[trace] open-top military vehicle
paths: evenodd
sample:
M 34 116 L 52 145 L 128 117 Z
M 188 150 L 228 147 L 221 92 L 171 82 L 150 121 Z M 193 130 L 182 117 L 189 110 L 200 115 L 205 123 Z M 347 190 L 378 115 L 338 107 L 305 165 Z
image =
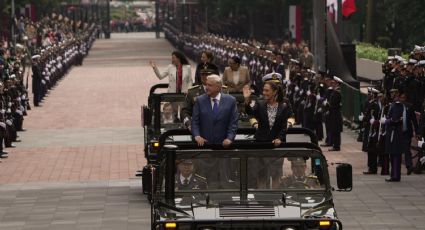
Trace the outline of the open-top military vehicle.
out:
M 168 130 L 175 129 L 186 129 L 186 128 L 181 117 L 181 112 L 185 99 L 185 94 L 179 93 L 167 93 L 164 91 L 168 88 L 168 84 L 157 84 L 152 86 L 149 92 L 148 102 L 147 105 L 142 106 L 141 116 L 142 126 L 144 129 L 144 136 L 145 156 L 148 161 L 155 161 L 157 156 L 159 144 L 159 136 Z M 239 118 L 238 127 L 243 128 L 247 128 L 251 127 L 248 116 L 244 113 L 240 113 Z M 239 103 L 243 103 L 244 99 L 242 93 L 232 93 L 231 95 L 235 97 Z M 173 139 L 175 141 L 189 141 L 191 140 L 190 136 L 179 136 Z M 168 113 L 172 113 L 174 120 L 166 122 L 163 115 Z M 239 135 L 236 139 L 245 139 L 248 137 Z M 171 107 L 171 111 L 167 109 Z
M 193 141 L 175 143 L 172 138 L 191 135 L 188 130 L 168 130 L 159 137 L 159 153 L 156 163 L 148 165 L 143 175 L 143 192 L 149 196 L 151 204 L 152 229 L 194 229 L 198 230 L 223 229 L 276 229 L 280 230 L 311 229 L 342 229 L 342 223 L 337 217 L 334 207 L 332 192 L 328 171 L 328 163 L 317 144 L 317 137 L 309 130 L 298 128 L 290 128 L 287 135 L 297 135 L 301 138 L 307 136 L 311 141 L 299 142 L 287 142 L 276 148 L 269 143 L 259 143 L 252 140 L 236 140 L 228 150 L 218 146 L 206 146 L 200 149 Z M 351 190 L 352 184 L 351 165 L 344 164 L 337 168 L 337 182 L 339 190 Z M 243 135 L 252 134 L 254 129 L 239 129 L 238 133 Z

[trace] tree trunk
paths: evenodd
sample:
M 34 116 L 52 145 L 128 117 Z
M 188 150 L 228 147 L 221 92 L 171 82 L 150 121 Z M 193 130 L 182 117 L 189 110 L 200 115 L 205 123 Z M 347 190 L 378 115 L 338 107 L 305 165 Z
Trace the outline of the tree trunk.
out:
M 366 25 L 366 31 L 365 38 L 366 42 L 370 43 L 374 43 L 375 41 L 375 26 L 374 17 L 375 1 L 373 0 L 368 0 L 367 3 Z

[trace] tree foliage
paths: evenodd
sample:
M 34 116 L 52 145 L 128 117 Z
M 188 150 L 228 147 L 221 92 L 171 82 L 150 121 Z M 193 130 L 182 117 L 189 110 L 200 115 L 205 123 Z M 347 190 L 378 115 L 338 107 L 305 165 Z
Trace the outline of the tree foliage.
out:
M 376 1 L 374 22 L 376 30 L 375 42 L 386 47 L 390 46 L 403 48 L 408 50 L 412 49 L 415 44 L 423 45 L 425 38 L 425 5 L 423 0 L 381 0 Z

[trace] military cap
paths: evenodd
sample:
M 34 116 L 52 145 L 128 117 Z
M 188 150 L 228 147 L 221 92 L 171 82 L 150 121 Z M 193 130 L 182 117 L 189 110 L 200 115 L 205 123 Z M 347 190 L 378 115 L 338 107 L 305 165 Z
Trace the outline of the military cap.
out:
M 409 65 L 413 65 L 417 63 L 418 61 L 414 59 L 409 59 L 407 64 Z
M 292 165 L 306 165 L 306 159 L 305 159 L 301 157 L 292 157 L 287 159 L 291 162 Z
M 179 163 L 186 164 L 193 164 L 193 160 L 191 159 L 185 159 L 183 160 Z
M 405 59 L 398 55 L 397 54 L 394 58 L 401 62 L 404 61 L 405 61 Z
M 268 81 L 272 81 L 277 83 L 281 83 L 282 81 L 282 75 L 279 73 L 273 72 L 268 74 L 264 76 L 263 75 L 262 81 L 264 82 Z
M 374 88 L 371 88 L 371 92 L 376 94 L 380 93 L 380 91 Z
M 339 78 L 336 76 L 334 76 L 333 79 L 334 80 L 339 83 L 343 83 L 343 80 Z
M 422 60 L 418 62 L 417 65 L 418 66 L 424 66 L 425 64 L 425 60 Z
M 200 74 L 211 74 L 215 73 L 215 71 L 211 69 L 207 68 L 201 68 L 200 70 Z
M 294 59 L 290 59 L 290 63 L 291 62 L 295 64 L 300 64 L 300 62 L 299 61 Z
M 400 91 L 399 90 L 395 88 L 394 88 L 390 89 L 391 94 L 392 93 Z
M 414 50 L 412 51 L 417 52 L 418 52 L 422 51 L 424 47 L 423 47 L 416 45 L 414 46 Z

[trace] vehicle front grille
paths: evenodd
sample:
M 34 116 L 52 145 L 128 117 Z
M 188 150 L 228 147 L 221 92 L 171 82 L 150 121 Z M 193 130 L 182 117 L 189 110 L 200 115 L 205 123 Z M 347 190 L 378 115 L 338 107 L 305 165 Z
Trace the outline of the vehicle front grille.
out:
M 243 205 L 224 205 L 219 208 L 219 213 L 220 217 L 271 217 L 275 216 L 275 210 L 273 206 L 266 206 L 258 204 L 245 204 Z

